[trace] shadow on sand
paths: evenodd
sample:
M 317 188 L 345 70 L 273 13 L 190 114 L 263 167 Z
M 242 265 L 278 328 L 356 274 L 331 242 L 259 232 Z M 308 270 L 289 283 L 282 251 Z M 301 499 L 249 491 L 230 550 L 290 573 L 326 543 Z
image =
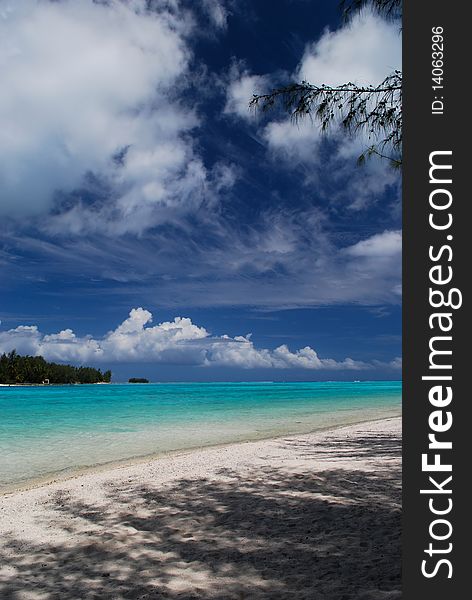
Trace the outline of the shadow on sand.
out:
M 182 480 L 163 486 L 140 486 L 127 482 L 107 488 L 105 505 L 95 505 L 77 501 L 59 493 L 48 506 L 57 520 L 54 526 L 66 528 L 66 534 L 77 534 L 74 542 L 32 545 L 11 538 L 3 540 L 0 580 L 0 597 L 4 600 L 27 598 L 67 600 L 72 599 L 121 599 L 242 600 L 379 600 L 400 598 L 400 514 L 401 478 L 398 463 L 383 459 L 399 457 L 401 450 L 399 438 L 383 435 L 371 435 L 347 442 L 335 437 L 329 456 L 341 458 L 364 455 L 372 459 L 377 470 L 335 468 L 314 474 L 301 467 L 294 471 L 261 466 L 241 474 L 224 470 L 213 480 Z M 326 447 L 287 440 L 280 443 L 295 445 L 302 458 L 313 454 L 322 459 Z

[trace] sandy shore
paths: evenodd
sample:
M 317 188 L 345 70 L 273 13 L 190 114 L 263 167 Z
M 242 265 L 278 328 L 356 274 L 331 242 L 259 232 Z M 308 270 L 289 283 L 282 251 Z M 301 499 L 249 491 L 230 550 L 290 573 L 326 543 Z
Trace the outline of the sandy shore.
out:
M 387 600 L 400 598 L 401 418 L 392 418 L 328 431 L 191 451 L 103 472 L 85 474 L 75 478 L 0 497 L 0 598 L 5 599 L 93 599 L 274 600 Z

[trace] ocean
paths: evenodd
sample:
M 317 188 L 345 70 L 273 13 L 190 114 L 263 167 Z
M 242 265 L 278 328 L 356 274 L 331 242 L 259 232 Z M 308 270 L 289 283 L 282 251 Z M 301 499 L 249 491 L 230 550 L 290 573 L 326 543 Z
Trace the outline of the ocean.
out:
M 0 387 L 0 488 L 5 489 L 31 481 L 69 475 L 79 470 L 173 451 L 246 440 L 254 440 L 401 415 L 401 381 L 381 381 L 377 382 L 217 383 L 178 383 Z

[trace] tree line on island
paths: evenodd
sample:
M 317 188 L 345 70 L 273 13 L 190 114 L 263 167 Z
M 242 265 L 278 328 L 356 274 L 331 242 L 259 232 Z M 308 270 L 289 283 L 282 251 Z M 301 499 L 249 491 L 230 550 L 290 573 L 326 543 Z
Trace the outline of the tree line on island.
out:
M 44 383 L 55 384 L 75 384 L 110 383 L 112 374 L 110 370 L 103 372 L 99 369 L 85 366 L 76 367 L 71 365 L 48 362 L 41 356 L 21 356 L 14 350 L 7 354 L 3 353 L 0 357 L 0 384 L 40 384 Z

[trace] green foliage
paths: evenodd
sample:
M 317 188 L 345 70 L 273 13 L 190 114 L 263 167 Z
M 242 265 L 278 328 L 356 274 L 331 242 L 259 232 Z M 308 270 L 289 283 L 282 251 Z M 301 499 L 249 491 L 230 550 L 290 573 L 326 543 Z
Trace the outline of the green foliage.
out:
M 24 384 L 29 383 L 36 384 L 40 384 L 48 380 L 52 384 L 92 383 L 105 382 L 110 382 L 112 373 L 109 370 L 102 374 L 101 370 L 90 367 L 77 367 L 69 365 L 47 362 L 42 356 L 20 356 L 14 349 L 11 353 L 0 355 L 0 383 L 7 384 Z
M 134 377 L 129 379 L 129 383 L 149 383 L 149 380 L 144 378 L 136 378 Z

